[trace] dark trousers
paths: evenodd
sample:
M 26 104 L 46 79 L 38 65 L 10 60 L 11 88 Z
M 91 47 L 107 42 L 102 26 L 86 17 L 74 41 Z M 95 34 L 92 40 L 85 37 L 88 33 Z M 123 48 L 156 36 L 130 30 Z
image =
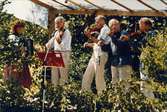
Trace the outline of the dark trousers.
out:
M 134 78 L 140 79 L 140 61 L 139 57 L 135 55 L 135 56 L 132 57 L 132 67 L 134 74 L 131 76 Z

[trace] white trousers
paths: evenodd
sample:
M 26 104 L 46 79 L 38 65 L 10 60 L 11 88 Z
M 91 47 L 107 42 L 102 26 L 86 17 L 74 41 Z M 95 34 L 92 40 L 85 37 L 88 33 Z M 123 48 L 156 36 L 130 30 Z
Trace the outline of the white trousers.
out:
M 71 61 L 70 58 L 70 52 L 63 52 L 62 55 L 65 66 L 64 68 L 60 68 L 52 67 L 51 74 L 51 81 L 54 86 L 61 85 L 63 85 L 68 81 L 69 67 Z
M 153 95 L 153 91 L 150 84 L 149 83 L 145 81 L 141 81 L 140 84 L 140 89 L 142 93 L 143 93 L 145 97 L 149 98 L 153 98 L 151 99 L 155 98 L 154 93 Z
M 140 83 L 140 88 L 141 92 L 146 96 L 144 97 L 151 98 L 155 98 L 154 93 L 153 95 L 153 91 L 150 84 L 146 81 L 149 80 L 149 77 L 145 75 L 141 72 L 140 73 L 140 77 L 142 80 Z
M 112 83 L 114 84 L 119 81 L 126 80 L 130 78 L 131 78 L 132 72 L 133 74 L 132 67 L 129 65 L 124 65 L 119 67 L 115 66 L 111 66 L 112 78 Z
M 102 52 L 101 56 L 99 58 L 99 63 L 97 63 L 97 59 L 96 61 L 94 54 L 92 55 L 91 59 L 90 59 L 87 67 L 85 72 L 83 76 L 82 85 L 82 91 L 87 91 L 91 92 L 91 86 L 94 76 L 95 76 L 96 89 L 97 89 L 98 94 L 102 93 L 103 89 L 104 91 L 106 87 L 106 83 L 104 77 L 104 67 L 106 63 L 108 55 L 107 53 L 103 52 Z

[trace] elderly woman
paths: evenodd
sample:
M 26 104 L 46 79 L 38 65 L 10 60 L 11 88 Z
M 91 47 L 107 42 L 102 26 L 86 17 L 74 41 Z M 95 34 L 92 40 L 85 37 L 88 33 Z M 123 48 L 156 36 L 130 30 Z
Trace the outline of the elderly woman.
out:
M 32 85 L 31 77 L 27 61 L 26 62 L 28 54 L 27 53 L 27 48 L 25 39 L 22 36 L 25 30 L 25 26 L 23 22 L 19 21 L 17 21 L 12 27 L 12 31 L 8 38 L 11 50 L 10 50 L 12 53 L 11 57 L 6 64 L 4 68 L 4 79 L 10 81 L 14 81 L 18 83 L 22 86 L 28 88 L 30 88 L 31 83 Z

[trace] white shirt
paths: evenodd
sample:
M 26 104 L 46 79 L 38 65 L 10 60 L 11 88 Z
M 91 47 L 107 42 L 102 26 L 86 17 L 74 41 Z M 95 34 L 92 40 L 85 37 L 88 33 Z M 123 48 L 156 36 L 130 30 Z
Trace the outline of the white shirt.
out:
M 110 31 L 109 27 L 105 24 L 100 31 L 100 33 L 98 37 L 99 40 L 103 40 L 105 44 L 109 44 L 111 40 L 111 39 L 108 35 L 108 34 Z
M 50 39 L 46 45 L 47 47 L 49 44 L 50 48 L 54 48 L 54 50 L 65 51 L 71 51 L 71 41 L 72 37 L 70 31 L 67 29 L 66 28 L 63 34 L 61 43 L 59 44 L 55 38 L 57 34 L 58 36 L 58 32 L 59 31 L 55 32 L 54 36 Z
M 14 45 L 18 46 L 19 42 L 21 37 L 15 36 L 17 35 L 11 34 L 13 35 L 9 35 L 9 37 L 8 37 L 10 42 L 14 42 Z

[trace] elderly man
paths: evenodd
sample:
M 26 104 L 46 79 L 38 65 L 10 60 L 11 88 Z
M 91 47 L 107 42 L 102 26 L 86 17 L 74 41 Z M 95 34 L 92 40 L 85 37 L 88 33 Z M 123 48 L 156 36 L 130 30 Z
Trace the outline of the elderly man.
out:
M 139 58 L 141 54 L 141 48 L 146 46 L 149 37 L 153 37 L 154 34 L 155 36 L 155 32 L 151 31 L 152 23 L 150 19 L 148 18 L 141 18 L 139 21 L 139 31 L 136 33 L 137 35 L 132 36 L 130 39 L 131 48 L 132 52 L 132 59 L 133 59 L 132 61 L 133 69 L 135 72 L 135 77 L 139 79 L 140 77 L 140 60 Z
M 56 68 L 52 67 L 51 74 L 51 79 L 52 83 L 56 86 L 59 85 L 63 85 L 67 82 L 68 78 L 69 67 L 70 61 L 71 42 L 72 37 L 70 32 L 67 28 L 66 29 L 64 25 L 65 23 L 65 19 L 63 17 L 59 16 L 55 18 L 55 31 L 52 38 L 50 39 L 46 45 L 47 48 L 49 49 L 54 48 L 55 51 L 62 51 L 62 54 L 65 65 L 65 68 Z
M 93 54 L 89 62 L 88 67 L 87 67 L 85 72 L 83 76 L 82 85 L 82 89 L 83 91 L 87 91 L 91 92 L 91 84 L 95 73 L 95 80 L 97 92 L 99 94 L 101 94 L 104 89 L 105 91 L 106 85 L 104 77 L 104 67 L 106 63 L 108 55 L 107 52 L 105 52 L 101 50 L 101 46 L 105 44 L 109 44 L 110 40 L 111 40 L 107 35 L 110 30 L 106 24 L 105 23 L 105 17 L 101 15 L 100 15 L 95 18 L 95 22 L 96 28 L 100 29 L 100 32 L 97 38 L 95 38 L 91 36 L 91 32 L 87 32 L 86 30 L 85 34 L 89 39 L 93 41 L 94 42 L 90 44 L 86 43 L 85 46 L 92 47 L 93 49 Z
M 143 81 L 141 83 L 141 89 L 145 96 L 147 97 L 154 98 L 154 95 L 152 91 L 149 86 L 145 80 L 146 80 L 150 79 L 145 75 L 147 74 L 144 74 L 142 68 L 143 70 L 143 62 L 142 64 L 139 58 L 142 52 L 141 49 L 142 47 L 146 47 L 146 45 L 153 46 L 148 43 L 148 39 L 153 37 L 156 33 L 153 31 L 151 31 L 152 25 L 152 23 L 150 19 L 145 17 L 144 17 L 139 20 L 139 28 L 138 35 L 133 37 L 134 38 L 130 38 L 130 40 L 132 51 L 132 62 L 134 63 L 132 63 L 134 71 L 135 71 L 135 75 L 137 78 L 141 78 Z
M 111 19 L 109 22 L 109 26 L 110 30 L 109 36 L 111 39 L 111 50 L 112 54 L 111 63 L 112 81 L 113 85 L 114 84 L 119 81 L 126 80 L 130 78 L 132 74 L 132 70 L 131 61 L 132 61 L 130 53 L 130 46 L 128 42 L 125 38 L 126 38 L 125 32 L 121 32 L 120 29 L 120 23 L 119 21 L 115 19 Z

